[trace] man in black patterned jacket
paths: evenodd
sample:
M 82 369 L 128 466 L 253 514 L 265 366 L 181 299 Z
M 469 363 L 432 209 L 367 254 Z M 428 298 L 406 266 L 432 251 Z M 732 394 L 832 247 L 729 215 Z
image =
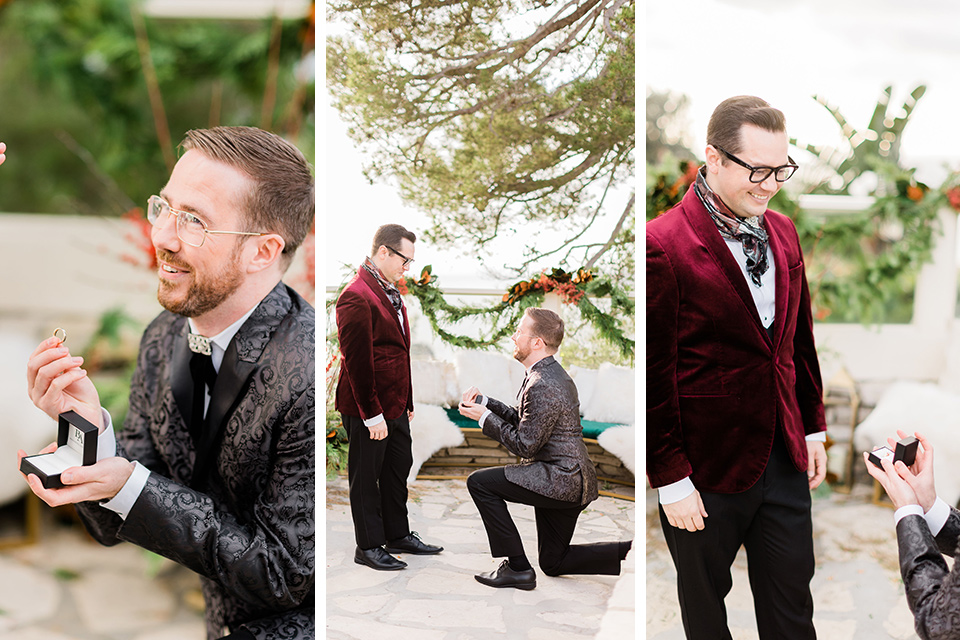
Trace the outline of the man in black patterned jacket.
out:
M 314 639 L 315 525 L 314 308 L 280 280 L 314 219 L 314 190 L 311 169 L 297 149 L 274 134 L 243 126 L 188 131 L 183 153 L 161 195 L 150 197 L 148 213 L 159 267 L 158 299 L 166 309 L 149 325 L 142 339 L 126 419 L 116 437 L 96 391 L 81 365 L 55 337 L 42 342 L 27 363 L 30 399 L 51 417 L 73 410 L 100 428 L 98 463 L 62 472 L 63 489 L 44 489 L 33 474 L 27 478 L 32 490 L 51 506 L 74 502 L 89 532 L 105 546 L 128 541 L 172 559 L 200 574 L 205 599 L 207 638 Z
M 901 461 L 892 464 L 889 459 L 881 459 L 882 470 L 869 461 L 867 452 L 863 454 L 868 473 L 881 483 L 896 508 L 894 516 L 898 541 L 900 568 L 909 607 L 914 616 L 917 634 L 924 640 L 960 640 L 960 563 L 958 559 L 960 536 L 960 512 L 937 496 L 934 482 L 932 445 L 919 433 L 914 433 L 921 444 L 914 464 L 908 467 Z M 944 555 L 955 558 L 951 569 L 944 560 Z M 897 431 L 899 438 L 907 437 L 906 433 Z M 895 448 L 895 441 L 889 438 L 890 448 Z
M 596 473 L 582 439 L 577 390 L 572 380 L 554 357 L 564 336 L 564 322 L 555 312 L 538 308 L 527 308 L 512 338 L 515 344 L 514 357 L 528 370 L 518 396 L 520 404 L 515 408 L 481 394 L 475 386 L 465 391 L 459 409 L 461 414 L 479 422 L 484 434 L 496 440 L 522 459 L 521 464 L 476 471 L 467 478 L 467 486 L 480 513 L 493 557 L 507 557 L 495 571 L 474 576 L 480 583 L 493 587 L 510 587 L 531 591 L 536 585 L 536 574 L 525 555 L 519 533 L 508 511 L 506 502 L 516 502 L 534 506 L 536 515 L 540 567 L 547 575 L 584 574 L 617 575 L 631 545 L 631 541 L 570 545 L 579 513 L 598 496 Z

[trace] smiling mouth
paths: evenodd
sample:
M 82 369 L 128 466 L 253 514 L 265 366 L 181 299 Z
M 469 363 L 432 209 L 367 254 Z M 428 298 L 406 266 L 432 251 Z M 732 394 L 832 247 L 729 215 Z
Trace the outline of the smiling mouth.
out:
M 187 273 L 188 271 L 184 269 L 179 269 L 171 265 L 163 262 L 160 266 L 161 270 L 166 273 L 173 274 Z

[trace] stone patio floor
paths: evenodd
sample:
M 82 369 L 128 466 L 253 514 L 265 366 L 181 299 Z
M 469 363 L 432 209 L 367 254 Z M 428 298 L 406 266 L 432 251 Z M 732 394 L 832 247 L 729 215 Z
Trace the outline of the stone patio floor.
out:
M 205 638 L 199 580 L 196 575 L 170 561 L 154 556 L 152 561 L 143 550 L 129 544 L 103 547 L 88 537 L 80 524 L 56 517 L 52 510 L 42 504 L 40 538 L 37 543 L 0 551 L 0 640 L 201 640 Z M 20 516 L 10 516 L 11 507 L 5 507 L 2 516 L 4 535 L 8 537 L 22 531 Z
M 631 552 L 620 576 L 545 576 L 536 563 L 536 533 L 532 506 L 511 505 L 510 509 L 527 546 L 527 554 L 537 573 L 537 586 L 535 590 L 491 589 L 475 581 L 474 574 L 495 569 L 500 562 L 490 557 L 486 536 L 477 511 L 463 480 L 418 480 L 410 485 L 409 509 L 411 528 L 419 532 L 426 542 L 443 545 L 445 551 L 435 556 L 399 555 L 409 566 L 404 571 L 378 572 L 353 562 L 355 543 L 349 509 L 346 478 L 338 477 L 326 483 L 326 637 L 331 640 L 368 640 L 376 638 L 431 640 L 478 640 L 492 637 L 537 640 L 580 640 L 597 637 L 612 640 L 635 637 L 635 571 Z M 573 543 L 634 539 L 635 525 L 635 502 L 601 496 L 580 516 Z

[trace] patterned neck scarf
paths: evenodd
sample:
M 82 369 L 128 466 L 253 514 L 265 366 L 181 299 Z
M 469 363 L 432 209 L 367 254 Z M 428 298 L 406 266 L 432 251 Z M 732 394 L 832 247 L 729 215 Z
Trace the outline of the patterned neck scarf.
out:
M 397 312 L 399 313 L 403 305 L 401 294 L 395 285 L 386 280 L 379 268 L 367 257 L 362 266 L 365 270 L 371 274 L 378 282 Z
M 746 218 L 737 216 L 724 204 L 720 198 L 706 183 L 706 165 L 698 171 L 694 187 L 695 193 L 710 214 L 722 237 L 740 241 L 747 260 L 747 271 L 756 287 L 762 287 L 761 277 L 767 270 L 769 266 L 767 258 L 768 234 L 763 227 L 763 215 Z

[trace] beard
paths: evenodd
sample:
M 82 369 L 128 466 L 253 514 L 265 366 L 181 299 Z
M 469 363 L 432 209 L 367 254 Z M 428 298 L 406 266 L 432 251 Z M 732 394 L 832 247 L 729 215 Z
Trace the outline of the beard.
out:
M 172 266 L 190 271 L 192 279 L 184 295 L 177 297 L 175 285 L 161 278 L 159 282 L 157 298 L 161 305 L 169 311 L 187 317 L 195 317 L 200 316 L 216 308 L 238 289 L 243 280 L 243 275 L 240 265 L 240 248 L 239 243 L 230 261 L 214 274 L 206 275 L 200 274 L 189 265 L 179 260 L 176 255 L 163 250 L 157 250 L 157 259 L 168 263 Z
M 522 363 L 530 354 L 530 348 L 524 349 L 518 344 L 515 345 L 513 356 L 516 360 Z

